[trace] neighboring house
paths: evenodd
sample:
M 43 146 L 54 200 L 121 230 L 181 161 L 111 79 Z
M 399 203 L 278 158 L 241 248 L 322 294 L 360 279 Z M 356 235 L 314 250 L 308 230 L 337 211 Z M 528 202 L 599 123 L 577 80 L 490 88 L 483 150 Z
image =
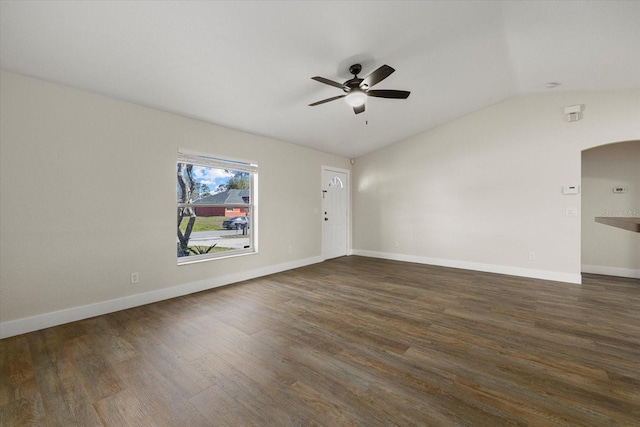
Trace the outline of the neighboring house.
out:
M 231 189 L 196 200 L 193 204 L 213 204 L 218 205 L 249 204 L 250 190 Z M 204 206 L 202 207 L 196 207 L 196 215 L 205 217 L 212 216 L 224 216 L 228 217 L 235 216 L 248 216 L 248 207 L 232 206 Z

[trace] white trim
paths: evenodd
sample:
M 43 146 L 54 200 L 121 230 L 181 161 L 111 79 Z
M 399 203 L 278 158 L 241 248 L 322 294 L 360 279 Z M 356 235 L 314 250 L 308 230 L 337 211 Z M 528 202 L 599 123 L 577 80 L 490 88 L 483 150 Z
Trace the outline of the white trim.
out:
M 640 279 L 640 270 L 636 269 L 622 268 L 605 266 L 589 265 L 582 265 L 581 267 L 583 273 L 596 274 L 614 276 L 630 278 Z
M 237 257 L 258 254 L 258 252 L 252 248 L 247 248 L 245 249 L 236 249 L 236 250 L 203 255 L 193 255 L 186 257 L 178 258 L 177 266 L 182 266 L 199 263 L 211 261 Z
M 432 265 L 478 271 L 546 280 L 582 284 L 582 279 L 580 274 L 576 274 L 523 268 L 455 260 L 390 253 L 354 249 L 353 254 L 355 255 L 392 260 L 416 263 Z
M 259 277 L 318 263 L 323 261 L 320 256 L 316 256 L 257 269 L 199 281 L 120 298 L 29 317 L 0 323 L 0 339 L 89 318 L 155 302 L 182 296 Z
M 324 165 L 321 166 L 322 170 L 327 170 L 344 173 L 348 175 L 349 176 L 351 172 L 349 169 L 344 169 L 336 167 Z
M 226 169 L 234 171 L 238 171 L 252 173 L 257 173 L 258 169 L 257 163 L 250 161 L 230 158 L 226 156 L 222 157 L 218 157 L 211 154 L 202 153 L 178 148 L 177 157 L 177 163 L 188 163 L 200 166 L 204 166 L 221 169 Z

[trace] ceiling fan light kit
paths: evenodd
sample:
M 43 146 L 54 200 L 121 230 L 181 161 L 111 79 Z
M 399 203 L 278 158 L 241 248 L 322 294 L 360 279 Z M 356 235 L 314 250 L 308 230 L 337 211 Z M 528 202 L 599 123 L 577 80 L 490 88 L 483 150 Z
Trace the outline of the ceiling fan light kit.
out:
M 352 90 L 345 98 L 346 102 L 353 107 L 361 106 L 361 105 L 365 104 L 367 96 L 363 91 L 358 88 Z
M 312 79 L 322 83 L 342 89 L 346 95 L 340 95 L 322 100 L 308 105 L 314 106 L 326 103 L 338 99 L 345 98 L 346 103 L 352 106 L 355 114 L 361 113 L 365 111 L 365 104 L 368 97 L 375 97 L 393 99 L 406 99 L 410 95 L 410 91 L 388 90 L 370 90 L 370 88 L 386 78 L 396 70 L 386 64 L 380 67 L 363 79 L 357 77 L 361 69 L 361 64 L 354 64 L 349 68 L 349 72 L 355 76 L 342 84 L 319 76 L 312 77 Z

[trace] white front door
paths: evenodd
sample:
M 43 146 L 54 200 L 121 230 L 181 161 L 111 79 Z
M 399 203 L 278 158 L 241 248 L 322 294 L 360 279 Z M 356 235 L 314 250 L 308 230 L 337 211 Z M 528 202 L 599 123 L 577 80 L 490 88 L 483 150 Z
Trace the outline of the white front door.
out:
M 343 170 L 327 168 L 323 167 L 322 174 L 322 185 L 323 203 L 322 210 L 323 232 L 323 248 L 322 253 L 324 260 L 347 255 L 348 227 L 348 197 L 349 191 L 348 172 Z

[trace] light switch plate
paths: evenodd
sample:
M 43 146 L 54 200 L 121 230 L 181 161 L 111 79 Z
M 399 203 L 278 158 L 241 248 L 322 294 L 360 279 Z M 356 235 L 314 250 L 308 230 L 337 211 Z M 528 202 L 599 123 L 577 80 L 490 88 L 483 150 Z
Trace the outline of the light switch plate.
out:
M 575 185 L 566 185 L 562 187 L 562 193 L 565 195 L 574 195 L 579 194 L 579 186 Z

